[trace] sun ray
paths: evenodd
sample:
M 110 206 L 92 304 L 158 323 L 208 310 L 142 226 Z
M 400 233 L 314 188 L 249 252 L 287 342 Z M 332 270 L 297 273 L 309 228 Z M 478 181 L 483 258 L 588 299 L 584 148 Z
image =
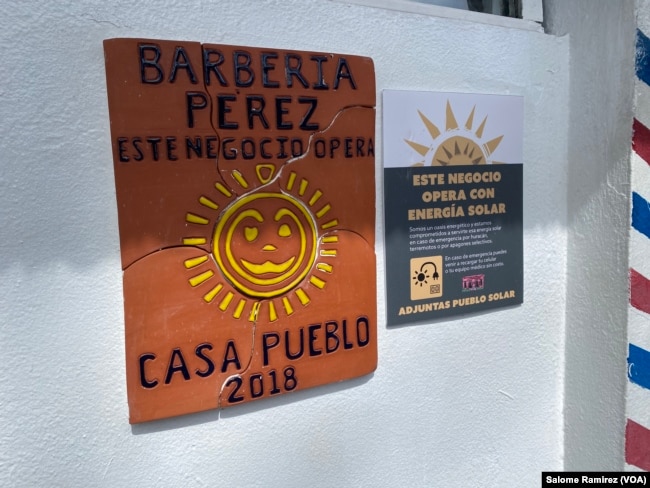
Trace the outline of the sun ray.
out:
M 292 315 L 294 311 L 287 297 L 286 296 L 282 298 L 282 302 L 287 315 Z
M 331 205 L 328 203 L 316 213 L 316 216 L 319 218 L 323 217 L 331 208 Z
M 201 284 L 214 276 L 214 273 L 211 269 L 193 277 L 188 280 L 191 286 L 195 287 Z
M 312 275 L 310 278 L 310 283 L 317 287 L 317 288 L 322 289 L 325 287 L 326 283 L 325 281 L 317 277 Z
M 232 176 L 242 188 L 247 189 L 248 189 L 249 185 L 242 173 L 237 170 L 233 170 L 231 174 L 232 174 Z
M 230 198 L 232 195 L 232 194 L 222 183 L 218 182 L 215 183 L 215 188 L 221 193 L 225 196 Z
M 249 321 L 252 322 L 256 322 L 260 308 L 261 303 L 257 301 L 255 303 L 254 301 L 249 317 Z
M 321 228 L 325 230 L 338 225 L 338 220 L 336 219 L 334 219 L 330 221 L 321 225 Z
M 222 311 L 226 311 L 232 300 L 234 296 L 234 294 L 233 293 L 229 291 L 222 300 L 219 305 L 219 309 Z
M 458 129 L 458 124 L 453 113 L 450 102 L 448 101 L 447 100 L 446 111 L 446 131 Z
M 337 255 L 337 251 L 332 249 L 324 249 L 320 251 L 321 256 L 325 256 L 334 257 Z
M 203 296 L 204 301 L 208 303 L 212 302 L 212 301 L 218 293 L 222 290 L 223 286 L 222 284 L 218 284 L 214 287 L 207 293 Z
M 322 242 L 325 243 L 334 243 L 338 242 L 338 236 L 334 235 L 332 236 L 326 236 L 322 238 Z
M 234 312 L 233 313 L 233 318 L 239 319 L 241 316 L 243 312 L 246 303 L 246 299 L 240 299 L 236 308 Z
M 482 138 L 483 133 L 487 120 L 488 117 L 486 116 L 483 120 L 475 133 L 476 137 L 480 139 Z
M 206 255 L 205 255 L 197 257 L 188 259 L 187 258 L 184 262 L 185 267 L 188 269 L 195 267 L 204 263 L 208 260 L 208 256 Z
M 432 139 L 436 139 L 440 134 L 440 131 L 434 123 L 432 122 L 418 110 L 418 113 L 421 119 L 428 131 L 432 138 Z
M 473 123 L 473 119 L 475 111 L 475 106 L 474 106 L 471 111 L 465 124 L 465 128 L 469 131 L 471 131 Z
M 291 172 L 288 180 L 286 189 L 291 191 L 293 188 L 293 186 L 297 177 L 297 175 L 295 172 Z
M 218 210 L 219 207 L 217 203 L 216 203 L 210 199 L 202 195 L 199 199 L 200 204 L 204 206 L 213 210 Z
M 276 321 L 278 318 L 274 303 L 271 301 L 269 301 L 269 320 L 272 322 Z
M 306 306 L 309 302 L 310 304 L 310 299 L 308 295 L 301 288 L 297 288 L 295 292 L 300 302 L 303 306 Z
M 186 213 L 186 222 L 194 224 L 203 225 L 207 225 L 210 221 L 206 218 L 190 212 Z
M 302 179 L 300 183 L 299 191 L 299 195 L 302 196 L 304 195 L 307 189 L 309 183 L 308 182 L 306 179 Z
M 183 244 L 191 246 L 196 245 L 202 245 L 206 243 L 207 242 L 206 238 L 200 237 L 190 237 L 186 238 L 183 238 Z
M 483 146 L 488 156 L 494 152 L 499 145 L 502 139 L 503 139 L 503 135 L 500 136 L 485 143 Z
M 316 267 L 319 270 L 326 273 L 331 273 L 333 268 L 332 265 L 325 263 L 318 263 Z
M 312 206 L 315 204 L 322 195 L 322 193 L 320 190 L 316 190 L 309 201 L 309 205 Z
M 405 139 L 405 142 L 410 146 L 417 152 L 422 156 L 426 156 L 429 150 L 429 147 L 412 141 Z

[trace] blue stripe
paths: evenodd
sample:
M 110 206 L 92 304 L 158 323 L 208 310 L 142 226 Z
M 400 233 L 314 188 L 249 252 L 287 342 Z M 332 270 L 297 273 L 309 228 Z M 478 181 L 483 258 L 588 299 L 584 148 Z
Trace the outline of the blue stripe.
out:
M 650 86 L 650 39 L 641 30 L 637 29 L 636 50 L 636 74 L 638 78 Z
M 636 192 L 632 192 L 632 227 L 643 234 L 647 237 L 650 237 L 650 206 L 648 202 Z
M 646 389 L 650 389 L 650 352 L 630 343 L 629 345 L 628 368 L 628 377 L 630 381 Z

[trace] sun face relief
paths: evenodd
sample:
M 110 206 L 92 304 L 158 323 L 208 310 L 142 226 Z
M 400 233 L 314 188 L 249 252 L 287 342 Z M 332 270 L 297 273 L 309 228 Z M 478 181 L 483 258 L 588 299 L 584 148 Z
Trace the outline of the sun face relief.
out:
M 300 201 L 281 193 L 261 192 L 243 196 L 226 210 L 215 228 L 213 243 L 213 254 L 217 263 L 224 274 L 239 291 L 248 296 L 260 298 L 271 298 L 284 294 L 300 283 L 310 271 L 316 258 L 317 234 L 314 222 L 309 211 Z

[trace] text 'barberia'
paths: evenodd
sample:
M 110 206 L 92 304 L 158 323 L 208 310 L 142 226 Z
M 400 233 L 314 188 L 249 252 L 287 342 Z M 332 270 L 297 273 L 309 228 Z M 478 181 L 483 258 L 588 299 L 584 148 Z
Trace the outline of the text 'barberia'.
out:
M 235 88 L 234 92 L 215 94 L 216 119 L 218 129 L 235 130 L 240 128 L 240 123 L 232 116 L 238 112 L 247 120 L 249 130 L 256 122 L 260 128 L 283 130 L 297 129 L 307 131 L 319 130 L 321 126 L 315 115 L 319 99 L 314 96 L 300 96 L 294 97 L 283 92 L 269 100 L 261 93 L 241 94 L 238 89 L 283 90 L 295 88 L 314 91 L 337 90 L 344 86 L 356 91 L 357 85 L 350 64 L 345 56 L 318 54 L 305 56 L 295 53 L 282 53 L 274 51 L 263 51 L 256 55 L 244 49 L 235 49 L 229 57 L 221 50 L 213 47 L 203 46 L 201 59 L 192 59 L 190 51 L 181 46 L 176 46 L 169 62 L 162 62 L 170 56 L 163 56 L 163 48 L 156 43 L 140 43 L 138 47 L 140 80 L 142 84 L 155 85 L 163 83 L 173 83 L 182 78 L 191 84 L 204 87 Z M 204 90 L 186 91 L 187 127 L 194 128 L 197 112 L 211 109 L 211 98 Z

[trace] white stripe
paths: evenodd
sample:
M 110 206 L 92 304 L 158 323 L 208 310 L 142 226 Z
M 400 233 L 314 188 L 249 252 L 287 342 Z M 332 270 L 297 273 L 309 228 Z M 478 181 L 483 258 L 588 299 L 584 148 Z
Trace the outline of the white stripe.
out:
M 635 92 L 634 115 L 645 127 L 650 127 L 650 87 L 646 83 L 635 77 Z
M 646 201 L 650 202 L 650 165 L 634 151 L 631 151 L 631 190 L 642 196 Z

